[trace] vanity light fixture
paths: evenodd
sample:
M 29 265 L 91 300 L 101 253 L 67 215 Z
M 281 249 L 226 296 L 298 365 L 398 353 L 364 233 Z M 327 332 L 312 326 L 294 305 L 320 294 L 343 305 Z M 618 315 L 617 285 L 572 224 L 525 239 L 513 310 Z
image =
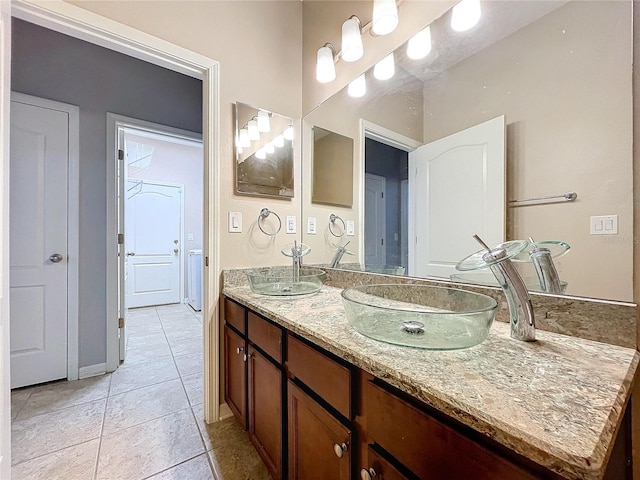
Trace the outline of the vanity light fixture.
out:
M 265 152 L 268 154 L 272 154 L 275 152 L 275 148 L 272 142 L 268 142 L 264 147 Z
M 247 148 L 251 146 L 251 141 L 249 137 L 248 129 L 246 128 L 241 128 L 239 132 L 239 146 L 243 148 Z
M 381 80 L 387 80 L 393 77 L 395 72 L 394 55 L 392 51 L 388 56 L 384 58 L 375 65 L 373 74 L 376 79 Z
M 283 136 L 285 140 L 287 140 L 292 141 L 294 137 L 294 131 L 293 126 L 290 126 L 284 131 Z
M 451 17 L 451 28 L 455 31 L 462 32 L 470 29 L 477 24 L 481 16 L 481 11 L 480 0 L 463 0 L 455 5 L 452 10 Z
M 348 85 L 348 95 L 355 98 L 363 97 L 366 93 L 366 83 L 365 74 L 362 74 L 354 80 Z
M 267 159 L 266 158 L 266 153 L 264 149 L 265 148 L 260 148 L 254 153 L 255 157 L 261 160 Z
M 374 0 L 372 26 L 371 28 L 373 33 L 380 36 L 388 34 L 395 30 L 399 21 L 397 5 L 395 0 Z
M 261 139 L 260 138 L 260 133 L 258 128 L 258 124 L 257 120 L 254 119 L 249 121 L 247 125 L 249 138 L 252 141 Z
M 357 16 L 352 16 L 342 24 L 342 43 L 341 58 L 346 62 L 354 62 L 363 57 L 364 49 L 361 34 L 361 22 Z
M 284 138 L 282 134 L 279 134 L 273 141 L 273 145 L 276 147 L 280 148 L 284 146 Z
M 407 56 L 410 58 L 415 60 L 424 58 L 429 54 L 432 48 L 430 26 L 428 26 L 416 34 L 408 41 L 407 50 Z
M 263 110 L 259 110 L 258 112 L 257 121 L 257 125 L 259 132 L 265 133 L 270 131 L 270 129 L 269 112 Z
M 323 83 L 328 83 L 332 81 L 336 78 L 336 73 L 334 56 L 335 52 L 334 48 L 331 43 L 327 43 L 317 51 L 316 77 L 318 82 Z

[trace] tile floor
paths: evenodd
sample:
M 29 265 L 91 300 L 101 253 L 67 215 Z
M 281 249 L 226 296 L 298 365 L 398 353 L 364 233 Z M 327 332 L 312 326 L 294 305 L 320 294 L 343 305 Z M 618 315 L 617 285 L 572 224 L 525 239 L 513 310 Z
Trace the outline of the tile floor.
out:
M 270 478 L 255 450 L 233 417 L 209 426 L 204 423 L 203 405 L 202 318 L 185 305 L 171 305 L 132 310 L 128 316 L 128 336 L 126 362 L 114 373 L 72 382 L 56 382 L 12 392 L 12 480 L 20 480 L 266 480 Z

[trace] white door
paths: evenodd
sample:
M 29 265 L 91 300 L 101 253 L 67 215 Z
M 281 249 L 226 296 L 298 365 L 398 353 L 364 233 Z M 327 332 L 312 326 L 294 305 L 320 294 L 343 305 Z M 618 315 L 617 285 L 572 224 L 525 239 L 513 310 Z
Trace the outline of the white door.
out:
M 384 177 L 379 176 L 367 173 L 365 176 L 365 265 L 384 265 L 386 262 L 386 228 L 386 214 L 385 197 L 386 181 Z
M 471 237 L 476 233 L 490 246 L 503 242 L 505 238 L 506 179 L 505 174 L 505 117 L 501 116 L 423 146 L 409 153 L 411 209 L 414 242 L 410 242 L 409 249 L 410 276 L 427 276 L 448 277 L 456 272 L 455 265 L 460 260 L 481 248 Z
M 10 164 L 10 272 L 11 384 L 13 388 L 67 377 L 67 287 L 68 271 L 67 234 L 68 220 L 67 215 L 69 152 L 69 113 L 11 100 Z
M 182 187 L 154 181 L 128 179 L 125 198 L 125 217 L 126 285 L 126 308 L 131 308 L 176 303 L 180 302 L 181 243 L 182 235 Z

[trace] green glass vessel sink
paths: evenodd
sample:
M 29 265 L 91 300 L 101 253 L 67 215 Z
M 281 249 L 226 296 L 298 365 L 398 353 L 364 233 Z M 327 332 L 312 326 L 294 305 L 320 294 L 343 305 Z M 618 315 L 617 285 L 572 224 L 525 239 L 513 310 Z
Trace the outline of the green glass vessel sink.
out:
M 292 267 L 269 267 L 249 271 L 247 274 L 251 290 L 255 293 L 266 295 L 279 296 L 293 296 L 313 293 L 319 291 L 323 284 L 326 274 L 323 270 L 311 268 L 300 268 L 297 278 Z
M 379 284 L 348 288 L 342 291 L 342 296 L 348 321 L 353 328 L 364 335 L 379 341 L 398 345 L 436 350 L 447 350 L 467 348 L 479 344 L 486 339 L 497 310 L 497 302 L 489 296 L 459 289 L 421 285 L 395 284 Z

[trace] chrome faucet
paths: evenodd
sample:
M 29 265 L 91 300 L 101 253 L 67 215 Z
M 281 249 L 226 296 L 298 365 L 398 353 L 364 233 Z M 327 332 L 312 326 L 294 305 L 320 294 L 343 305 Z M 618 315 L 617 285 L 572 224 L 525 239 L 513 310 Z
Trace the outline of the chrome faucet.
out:
M 345 253 L 348 253 L 346 248 L 350 241 L 348 241 L 344 246 L 338 245 L 333 245 L 336 246 L 336 252 L 331 262 L 330 267 L 332 268 L 336 268 L 339 264 L 340 261 Z
M 534 238 L 529 237 L 529 241 L 533 248 L 529 255 L 537 274 L 542 292 L 548 293 L 559 294 L 563 293 L 560 281 L 550 250 L 547 248 L 539 247 L 533 239 Z
M 299 279 L 299 274 L 302 263 L 303 250 L 302 245 L 298 245 L 296 240 L 291 248 L 291 253 L 293 264 L 293 281 L 298 283 Z
M 488 265 L 504 292 L 510 312 L 511 338 L 522 341 L 535 341 L 535 322 L 534 313 L 529 293 L 521 277 L 511 262 L 506 250 L 500 246 L 491 249 L 475 234 L 474 237 L 486 250 L 481 259 Z

